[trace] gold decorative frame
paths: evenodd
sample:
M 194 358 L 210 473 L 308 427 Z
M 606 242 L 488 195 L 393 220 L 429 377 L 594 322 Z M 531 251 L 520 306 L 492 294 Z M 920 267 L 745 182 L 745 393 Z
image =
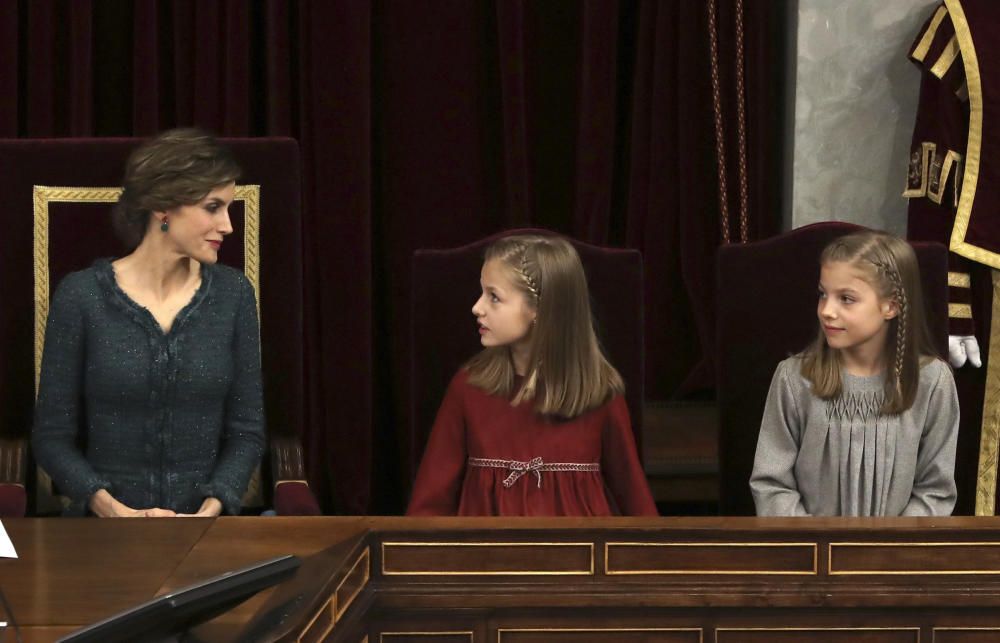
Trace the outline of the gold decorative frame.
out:
M 546 576 L 560 576 L 575 575 L 579 576 L 594 575 L 595 571 L 594 548 L 594 543 L 590 542 L 434 542 L 394 542 L 386 541 L 381 543 L 381 574 L 385 576 Z M 572 546 L 589 548 L 590 556 L 590 570 L 575 570 L 559 571 L 537 570 L 495 571 L 435 571 L 431 570 L 405 571 L 387 571 L 385 564 L 385 551 L 387 546 L 394 547 L 494 547 L 510 546 L 521 547 L 563 547 Z
M 804 542 L 706 542 L 702 543 L 694 542 L 663 543 L 645 542 L 606 542 L 604 551 L 605 575 L 804 575 L 813 576 L 818 574 L 818 543 Z M 609 549 L 613 546 L 685 547 L 811 547 L 813 556 L 813 571 L 793 571 L 737 570 L 730 571 L 718 570 L 638 570 L 612 571 L 609 566 Z
M 116 203 L 122 191 L 121 187 L 60 187 L 35 185 L 33 189 L 33 259 L 34 281 L 34 361 L 35 391 L 37 395 L 39 384 L 46 323 L 49 310 L 51 289 L 50 283 L 49 256 L 50 203 Z M 236 185 L 234 199 L 243 201 L 245 210 L 244 225 L 244 272 L 254 287 L 258 316 L 260 318 L 260 185 Z M 39 511 L 53 511 L 61 508 L 53 499 L 51 478 L 42 470 L 38 468 Z M 256 472 L 247 495 L 259 495 L 259 477 Z
M 957 626 L 953 627 L 932 627 L 932 643 L 937 643 L 937 632 L 949 632 L 953 631 L 964 632 L 996 632 L 1000 639 L 1000 627 L 980 627 L 970 626 L 966 627 Z
M 847 571 L 833 571 L 832 567 L 834 547 L 938 547 L 944 548 L 961 546 L 1000 547 L 1000 542 L 881 542 L 874 541 L 870 542 L 832 542 L 828 543 L 827 562 L 827 574 L 831 576 L 888 575 L 898 576 L 913 575 L 953 575 L 957 576 L 974 575 L 1000 575 L 1000 568 L 993 570 L 960 569 L 952 570 L 869 570 Z
M 581 628 L 501 628 L 497 629 L 497 643 L 503 643 L 503 633 L 570 633 L 574 632 L 589 633 L 615 633 L 646 632 L 650 633 L 663 632 L 689 632 L 698 634 L 698 643 L 704 643 L 704 629 L 699 627 L 647 627 L 601 628 L 597 627 Z
M 366 547 L 355 560 L 350 569 L 341 580 L 330 596 L 316 612 L 303 629 L 297 640 L 309 640 L 322 641 L 327 637 L 341 619 L 344 613 L 365 588 L 370 578 L 370 548 Z M 362 563 L 362 581 L 348 597 L 342 601 L 339 597 L 340 591 Z M 319 629 L 312 631 L 315 626 L 324 630 L 319 634 Z
M 720 627 L 715 629 L 715 643 L 719 643 L 719 632 L 726 632 L 878 632 L 882 631 L 895 632 L 912 632 L 916 634 L 916 643 L 921 643 L 921 627 L 900 627 Z
M 467 636 L 469 641 L 474 641 L 474 631 L 428 631 L 424 632 L 418 631 L 398 631 L 388 632 L 379 633 L 379 639 L 380 643 L 384 643 L 387 637 L 412 636 Z

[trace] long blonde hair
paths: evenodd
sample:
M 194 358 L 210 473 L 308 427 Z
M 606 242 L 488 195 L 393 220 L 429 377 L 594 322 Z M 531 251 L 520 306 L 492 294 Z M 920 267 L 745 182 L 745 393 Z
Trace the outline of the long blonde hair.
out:
M 914 402 L 919 382 L 921 359 L 938 356 L 931 343 L 926 320 L 918 265 L 915 253 L 908 242 L 886 233 L 875 231 L 862 231 L 843 236 L 833 241 L 822 251 L 820 266 L 835 262 L 844 262 L 859 270 L 881 299 L 894 301 L 898 309 L 897 315 L 891 319 L 883 355 L 886 368 L 882 413 L 897 414 L 910 408 Z M 803 353 L 801 374 L 811 382 L 813 393 L 824 400 L 838 397 L 842 390 L 840 354 L 828 346 L 821 323 L 816 339 Z
M 537 413 L 563 418 L 573 418 L 604 403 L 614 395 L 624 392 L 624 384 L 620 375 L 605 357 L 594 331 L 586 277 L 577 252 L 566 239 L 556 236 L 516 235 L 498 239 L 486 249 L 485 262 L 496 261 L 505 269 L 512 282 L 525 296 L 529 305 L 537 312 L 529 343 L 529 364 L 523 385 L 512 401 L 514 405 L 533 399 Z M 513 393 L 515 374 L 509 346 L 487 347 L 464 365 L 469 373 L 469 383 L 493 394 L 508 397 Z

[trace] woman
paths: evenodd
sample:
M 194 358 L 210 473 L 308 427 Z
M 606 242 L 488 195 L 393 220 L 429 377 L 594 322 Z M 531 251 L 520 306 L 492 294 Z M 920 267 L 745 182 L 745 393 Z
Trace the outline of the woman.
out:
M 113 212 L 114 229 L 133 252 L 115 261 L 99 259 L 90 268 L 68 275 L 57 288 L 50 305 L 32 441 L 36 460 L 71 502 L 67 513 L 114 517 L 194 515 L 209 516 L 239 512 L 241 497 L 264 450 L 264 437 L 258 325 L 253 287 L 240 271 L 216 264 L 224 238 L 232 232 L 228 211 L 240 171 L 229 151 L 204 132 L 186 129 L 167 131 L 134 151 L 127 161 L 123 192 Z

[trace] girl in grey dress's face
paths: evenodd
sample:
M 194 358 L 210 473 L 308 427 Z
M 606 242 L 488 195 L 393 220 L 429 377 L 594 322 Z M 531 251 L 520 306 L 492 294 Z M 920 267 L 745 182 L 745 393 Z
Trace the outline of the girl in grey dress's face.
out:
M 878 364 L 882 355 L 891 321 L 899 314 L 895 300 L 881 297 L 868 281 L 868 276 L 852 263 L 841 261 L 831 261 L 821 266 L 817 314 L 828 345 L 832 348 L 841 351 L 845 367 L 851 370 L 852 366 Z

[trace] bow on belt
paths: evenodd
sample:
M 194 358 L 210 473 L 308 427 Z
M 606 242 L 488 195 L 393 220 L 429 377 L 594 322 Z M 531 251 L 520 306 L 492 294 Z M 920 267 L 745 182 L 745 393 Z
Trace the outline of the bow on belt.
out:
M 543 470 L 544 464 L 541 457 L 536 457 L 527 462 L 510 461 L 509 466 L 511 473 L 504 479 L 503 483 L 506 488 L 510 488 L 520 477 L 530 472 L 535 474 L 537 479 L 537 487 L 541 488 L 541 471 Z
M 545 463 L 541 457 L 535 457 L 528 461 L 478 458 L 470 457 L 467 462 L 471 466 L 494 468 L 509 469 L 510 473 L 503 481 L 504 488 L 509 488 L 520 478 L 528 473 L 532 473 L 536 476 L 538 489 L 542 480 L 541 471 L 572 471 L 595 472 L 600 471 L 599 463 Z

